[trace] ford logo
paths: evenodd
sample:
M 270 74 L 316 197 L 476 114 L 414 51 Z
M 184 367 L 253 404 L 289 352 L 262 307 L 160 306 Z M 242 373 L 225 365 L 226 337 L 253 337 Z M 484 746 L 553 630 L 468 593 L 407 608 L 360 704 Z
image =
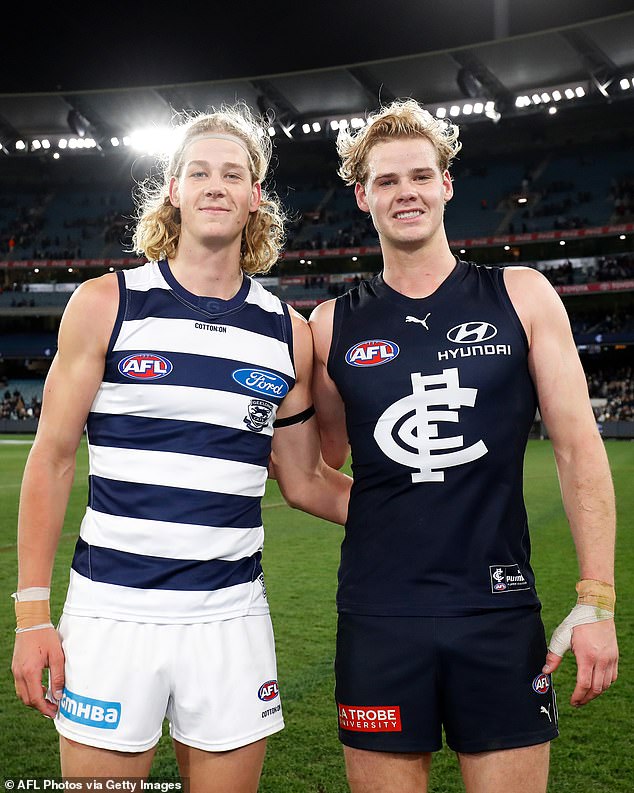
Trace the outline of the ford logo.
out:
M 273 373 L 263 370 L 248 368 L 236 370 L 232 373 L 232 379 L 244 387 L 254 392 L 271 396 L 282 398 L 289 392 L 289 385 L 284 379 Z

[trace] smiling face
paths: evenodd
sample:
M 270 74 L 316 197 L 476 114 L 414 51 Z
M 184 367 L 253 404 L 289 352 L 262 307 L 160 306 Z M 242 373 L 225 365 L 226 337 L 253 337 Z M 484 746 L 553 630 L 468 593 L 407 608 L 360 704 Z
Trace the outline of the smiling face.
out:
M 445 203 L 453 196 L 452 183 L 448 171 L 441 172 L 434 146 L 426 137 L 408 137 L 377 143 L 369 152 L 367 162 L 367 179 L 365 184 L 356 184 L 355 193 L 358 205 L 362 211 L 370 213 L 383 248 L 395 248 L 416 249 L 426 247 L 446 239 L 443 223 Z
M 181 244 L 191 245 L 240 247 L 242 233 L 250 213 L 255 212 L 260 204 L 261 192 L 259 183 L 253 183 L 246 149 L 235 140 L 209 137 L 193 141 L 184 152 L 183 163 L 178 176 L 173 176 L 170 182 L 169 193 L 171 203 L 180 209 L 181 219 Z

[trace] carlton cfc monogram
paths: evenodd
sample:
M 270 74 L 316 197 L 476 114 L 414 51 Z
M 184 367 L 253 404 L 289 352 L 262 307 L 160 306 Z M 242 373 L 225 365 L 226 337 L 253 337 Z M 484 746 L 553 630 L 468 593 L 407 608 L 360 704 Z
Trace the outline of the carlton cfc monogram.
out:
M 474 407 L 478 389 L 461 387 L 459 383 L 459 369 L 444 369 L 441 375 L 423 375 L 417 372 L 411 375 L 412 393 L 389 406 L 379 418 L 374 431 L 374 438 L 381 449 L 390 459 L 416 470 L 411 476 L 413 482 L 444 482 L 444 468 L 466 464 L 483 456 L 489 451 L 482 440 L 463 449 L 463 435 L 439 439 L 438 422 L 459 422 L 457 409 L 461 407 Z

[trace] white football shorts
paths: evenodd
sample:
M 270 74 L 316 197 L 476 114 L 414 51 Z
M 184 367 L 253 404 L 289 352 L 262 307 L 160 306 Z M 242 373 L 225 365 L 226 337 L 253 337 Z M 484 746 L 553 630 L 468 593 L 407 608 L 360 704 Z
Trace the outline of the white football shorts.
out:
M 117 751 L 140 752 L 152 748 L 161 737 L 163 720 L 168 719 L 172 738 L 184 744 L 207 751 L 226 751 L 249 744 L 283 729 L 284 724 L 277 678 L 274 639 L 270 615 L 253 615 L 212 622 L 181 625 L 140 623 L 63 614 L 58 627 L 65 656 L 65 688 L 54 723 L 60 734 L 76 742 Z

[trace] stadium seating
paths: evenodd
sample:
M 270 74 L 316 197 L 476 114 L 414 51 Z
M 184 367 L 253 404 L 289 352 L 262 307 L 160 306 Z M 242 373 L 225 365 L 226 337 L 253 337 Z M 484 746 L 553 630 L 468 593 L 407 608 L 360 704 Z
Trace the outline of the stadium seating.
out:
M 60 281 L 63 289 L 106 271 L 105 263 L 100 267 L 85 267 L 65 272 L 73 259 L 120 259 L 129 257 L 128 224 L 134 210 L 129 170 L 109 175 L 102 165 L 99 178 L 58 182 L 49 175 L 40 186 L 0 186 L 0 302 L 0 372 L 29 399 L 27 361 L 39 361 L 45 371 L 56 351 L 58 322 L 72 291 L 58 291 Z M 452 168 L 455 194 L 446 211 L 446 227 L 450 241 L 460 241 L 469 256 L 478 252 L 468 244 L 470 240 L 521 234 L 525 231 L 599 227 L 624 222 L 626 201 L 617 208 L 616 197 L 631 195 L 634 176 L 628 165 L 632 156 L 626 144 L 607 147 L 582 145 L 544 148 L 519 157 L 512 155 L 458 157 Z M 378 259 L 316 258 L 309 264 L 300 263 L 303 253 L 310 260 L 310 251 L 378 246 L 378 238 L 369 218 L 358 209 L 352 188 L 346 187 L 334 175 L 335 163 L 328 160 L 329 178 L 319 178 L 319 167 L 325 164 L 317 158 L 313 172 L 282 171 L 273 184 L 289 216 L 286 251 L 295 255 L 284 258 L 271 274 L 280 278 L 268 287 L 306 314 L 317 304 L 349 289 L 355 274 L 371 272 L 380 266 Z M 508 259 L 505 263 L 524 263 L 539 268 L 564 295 L 585 294 L 580 305 L 567 303 L 575 336 L 585 366 L 599 351 L 612 368 L 618 366 L 612 359 L 615 344 L 627 351 L 634 349 L 634 322 L 631 307 L 634 253 L 611 253 L 614 246 L 577 260 L 520 261 Z M 61 268 L 49 267 L 34 275 L 35 263 L 43 259 L 71 260 Z M 624 416 L 628 410 L 604 406 L 602 417 Z M 30 262 L 28 269 L 13 266 L 22 259 Z M 491 247 L 480 248 L 485 265 Z M 530 200 L 523 206 L 516 201 L 523 193 Z M 522 248 L 522 257 L 531 256 L 531 248 Z M 40 291 L 47 282 L 52 290 Z

